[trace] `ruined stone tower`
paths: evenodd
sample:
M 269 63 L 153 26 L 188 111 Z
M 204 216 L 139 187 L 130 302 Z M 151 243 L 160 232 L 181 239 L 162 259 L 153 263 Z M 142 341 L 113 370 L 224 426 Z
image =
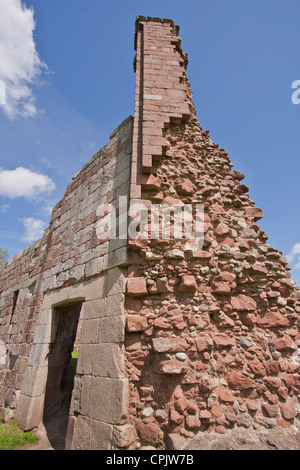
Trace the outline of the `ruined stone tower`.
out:
M 268 244 L 266 235 L 257 223 L 263 213 L 249 198 L 242 174 L 233 169 L 226 151 L 212 142 L 197 120 L 186 70 L 188 61 L 181 48 L 179 29 L 172 20 L 139 17 L 136 22 L 135 44 L 136 56 L 134 63 L 136 78 L 134 118 L 129 117 L 110 135 L 110 142 L 91 159 L 69 185 L 61 202 L 54 208 L 49 226 L 42 238 L 0 268 L 0 410 L 6 418 L 14 416 L 23 429 L 31 429 L 63 412 L 68 426 L 66 445 L 67 449 L 137 449 L 146 446 L 162 449 L 183 448 L 198 432 L 225 434 L 235 429 L 249 430 L 282 428 L 298 425 L 300 376 L 300 364 L 298 359 L 300 298 L 298 289 L 290 278 L 289 267 L 281 252 Z M 174 224 L 176 210 L 192 206 L 192 220 L 198 206 L 202 208 L 203 238 L 195 244 L 185 232 L 180 236 L 163 236 L 159 219 L 153 219 L 152 207 L 171 209 L 167 226 Z M 72 387 L 69 363 L 75 339 L 79 349 L 76 373 Z M 128 227 L 135 227 L 137 236 L 129 236 Z M 133 207 L 146 214 L 142 222 Z

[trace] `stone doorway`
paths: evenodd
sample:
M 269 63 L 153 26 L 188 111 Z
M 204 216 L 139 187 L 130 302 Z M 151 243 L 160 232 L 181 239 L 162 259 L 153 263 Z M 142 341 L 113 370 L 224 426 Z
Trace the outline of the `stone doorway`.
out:
M 53 309 L 53 329 L 52 334 L 53 342 L 51 343 L 48 358 L 48 372 L 45 397 L 43 421 L 49 441 L 55 450 L 63 450 L 65 447 L 65 442 L 75 373 L 76 373 L 76 360 L 72 359 L 72 353 L 74 349 L 74 345 L 78 337 L 78 325 L 83 303 L 80 302 L 58 307 Z

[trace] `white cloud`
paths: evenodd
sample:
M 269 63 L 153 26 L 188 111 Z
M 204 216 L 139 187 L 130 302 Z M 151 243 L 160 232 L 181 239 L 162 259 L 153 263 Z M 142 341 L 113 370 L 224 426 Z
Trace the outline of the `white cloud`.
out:
M 291 263 L 296 255 L 300 255 L 300 243 L 296 243 L 293 247 L 289 254 L 286 257 L 286 258 L 289 263 Z
M 48 194 L 55 189 L 55 184 L 47 175 L 41 174 L 22 167 L 19 167 L 14 170 L 5 170 L 0 168 L 0 195 L 12 199 L 23 197 L 27 199 L 35 199 L 43 194 Z
M 48 216 L 50 217 L 52 213 L 54 206 L 54 205 L 49 204 L 45 206 L 42 209 L 43 213 Z
M 295 261 L 294 269 L 299 270 L 300 270 L 300 243 L 296 243 L 293 247 L 289 254 L 286 257 L 287 261 L 291 264 L 293 261 L 295 257 L 297 257 L 297 261 Z
M 30 217 L 28 218 L 22 218 L 21 220 L 23 223 L 25 229 L 25 233 L 22 237 L 21 240 L 25 242 L 30 243 L 35 241 L 39 239 L 43 236 L 43 233 L 47 225 L 43 220 L 31 218 Z
M 33 36 L 33 32 L 35 28 L 34 12 L 33 8 L 29 8 L 20 0 L 0 0 L 0 80 L 4 81 L 6 92 L 6 98 L 5 103 L 1 107 L 8 117 L 13 118 L 19 115 L 32 117 L 37 114 L 37 110 L 33 93 L 32 86 L 38 83 L 43 70 L 46 70 L 46 65 L 41 61 L 37 52 Z
M 7 212 L 10 206 L 7 204 L 3 204 L 5 205 L 1 205 L 0 208 L 0 212 L 3 213 Z
M 295 268 L 293 269 L 300 270 L 300 258 L 299 256 L 297 264 L 293 267 Z

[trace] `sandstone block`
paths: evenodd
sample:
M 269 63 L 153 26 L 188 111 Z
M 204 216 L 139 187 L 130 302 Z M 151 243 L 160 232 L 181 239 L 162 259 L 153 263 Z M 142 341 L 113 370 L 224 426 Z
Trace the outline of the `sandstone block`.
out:
M 175 250 L 168 251 L 166 255 L 166 258 L 169 259 L 184 259 L 184 253 L 183 251 L 178 249 L 173 249 Z
M 212 418 L 212 414 L 207 410 L 200 410 L 199 413 L 199 417 L 202 422 L 202 420 L 206 421 L 210 420 Z
M 231 389 L 236 390 L 245 390 L 255 388 L 255 381 L 246 375 L 240 372 L 236 372 L 238 373 L 233 374 L 229 377 L 227 379 L 228 384 Z
M 245 210 L 247 216 L 254 219 L 256 221 L 261 220 L 259 219 L 263 218 L 263 213 L 261 209 L 256 207 L 246 207 Z
M 155 423 L 149 423 L 147 424 L 143 423 L 139 423 L 137 427 L 137 431 L 139 436 L 143 443 L 146 443 L 155 446 L 159 444 L 161 440 L 161 431 L 159 426 Z
M 279 312 L 268 312 L 264 315 L 258 315 L 257 318 L 257 325 L 265 328 L 286 327 L 290 326 L 290 321 Z
M 124 305 L 123 307 L 124 301 L 124 295 L 120 293 L 108 296 L 105 302 L 104 303 L 106 304 L 105 316 L 110 316 L 123 315 L 124 311 Z M 103 304 L 102 307 L 103 309 Z
M 216 322 L 217 321 L 220 328 L 224 328 L 224 329 L 228 328 L 232 328 L 235 326 L 235 322 L 229 317 L 223 313 L 217 318 Z
M 239 181 L 243 180 L 246 176 L 240 172 L 236 170 L 234 170 L 233 173 L 234 177 Z
M 246 402 L 246 406 L 249 411 L 257 411 L 258 407 L 258 404 L 252 401 L 248 400 Z
M 187 415 L 185 418 L 186 427 L 193 430 L 200 429 L 201 423 L 200 419 L 198 415 Z
M 292 349 L 294 348 L 293 343 L 294 343 L 293 339 L 289 336 L 285 335 L 286 336 L 274 340 L 275 348 L 275 349 L 279 351 L 283 351 L 287 349 Z
M 229 283 L 223 282 L 214 282 L 212 286 L 212 291 L 214 294 L 229 295 L 231 294 L 231 288 Z
M 118 344 L 111 344 L 107 343 L 105 344 L 98 344 L 94 346 L 93 353 L 93 360 L 92 365 L 93 375 L 101 377 L 122 378 L 124 377 L 124 353 Z M 83 367 L 82 373 L 88 373 L 85 371 L 89 368 L 87 363 L 87 367 Z M 81 355 L 81 349 L 80 349 L 79 359 Z
M 184 421 L 184 417 L 180 413 L 173 409 L 171 409 L 170 416 L 170 420 L 173 424 L 178 425 L 179 425 Z
M 293 400 L 292 398 L 288 398 L 285 403 L 279 403 L 280 408 L 283 418 L 287 420 L 291 420 L 295 418 L 297 414 L 295 409 L 295 405 Z
M 123 424 L 122 421 L 127 416 L 128 410 L 128 401 L 129 393 L 128 380 L 126 379 L 105 378 L 97 377 L 92 377 L 90 384 L 89 415 L 93 419 L 99 420 L 108 424 Z
M 191 195 L 193 194 L 195 190 L 194 186 L 190 180 L 186 179 L 178 184 L 176 187 L 177 192 L 178 194 L 187 195 Z
M 106 304 L 106 300 L 107 299 L 103 298 L 102 299 L 98 299 L 84 302 L 83 306 L 84 310 L 83 318 L 86 320 L 106 316 L 107 311 Z
M 196 290 L 197 286 L 196 281 L 194 276 L 186 275 L 182 277 L 180 287 L 179 285 L 178 292 L 192 292 Z
M 109 424 L 99 421 L 91 421 L 91 450 L 110 450 L 112 443 L 112 438 L 113 426 Z M 88 434 L 84 437 L 85 441 L 88 435 Z
M 199 390 L 206 393 L 211 391 L 213 388 L 214 387 L 212 379 L 209 375 L 205 374 L 203 374 L 200 379 L 199 382 Z
M 82 284 L 80 289 L 82 293 L 86 294 L 81 296 L 84 297 L 88 300 L 100 299 L 101 298 L 105 297 L 106 289 L 106 283 L 107 281 L 106 276 L 103 276 L 98 279 L 85 282 L 83 286 Z M 71 286 L 70 290 L 70 294 L 69 298 L 75 297 L 75 298 L 79 296 L 77 295 L 72 295 L 72 291 L 73 289 Z M 76 292 L 77 291 L 76 287 L 74 287 L 74 291 Z
M 48 364 L 49 344 L 45 343 L 46 344 L 34 344 L 31 350 L 28 363 L 28 366 L 30 366 L 34 369 L 37 370 L 43 367 L 47 367 Z
M 250 297 L 243 294 L 231 298 L 231 304 L 234 309 L 238 311 L 255 311 L 257 307 L 256 302 Z
M 116 447 L 123 448 L 128 447 L 133 441 L 135 437 L 135 429 L 133 425 L 129 424 L 124 424 L 126 425 L 118 426 L 114 426 L 113 428 L 112 441 L 112 445 Z
M 212 257 L 212 253 L 208 252 L 209 251 L 199 250 L 195 250 L 197 251 L 192 251 L 189 256 L 192 259 L 203 259 L 208 260 Z
M 266 374 L 266 370 L 262 363 L 258 359 L 254 359 L 254 360 L 248 362 L 248 365 L 251 370 L 256 376 L 260 377 L 264 377 Z
M 148 292 L 147 290 L 146 279 L 141 277 L 132 277 L 134 278 L 129 278 L 127 281 L 127 294 L 133 296 L 143 296 L 147 294 Z
M 221 386 L 216 387 L 214 391 L 218 397 L 219 401 L 226 403 L 233 404 L 235 401 L 235 399 L 230 390 L 226 388 L 227 387 L 221 385 Z
M 162 293 L 166 293 L 171 291 L 172 290 L 169 285 L 168 283 L 168 279 L 165 277 L 163 278 L 158 278 L 156 283 L 158 292 Z
M 213 417 L 218 418 L 219 418 L 223 415 L 223 411 L 222 408 L 218 402 L 215 402 L 210 409 L 210 411 Z
M 44 392 L 47 379 L 48 367 L 43 367 L 37 370 L 31 367 L 27 367 L 25 374 L 24 379 L 22 386 L 22 394 L 32 397 L 37 397 L 41 396 Z
M 109 270 L 107 276 L 107 296 L 115 294 L 124 293 L 125 291 L 125 275 L 124 270 L 121 269 L 117 267 Z
M 147 327 L 147 319 L 144 317 L 137 315 L 128 315 L 126 321 L 126 330 L 131 333 L 144 331 Z
M 83 320 L 80 341 L 81 344 L 88 344 L 97 343 L 98 341 L 98 332 L 100 319 L 98 318 L 94 318 L 96 319 Z
M 257 320 L 257 316 L 255 313 L 241 312 L 240 317 L 241 322 L 245 325 L 250 326 L 255 325 Z
M 99 336 L 98 341 L 101 343 L 124 343 L 125 327 L 125 320 L 124 316 L 119 315 L 115 315 L 110 317 L 106 317 L 99 319 Z
M 142 182 L 141 180 L 142 189 L 147 190 L 159 190 L 161 186 L 161 180 L 158 178 L 152 175 L 146 176 L 147 175 L 142 175 Z
M 80 416 L 75 420 L 74 426 L 74 431 L 72 443 L 72 450 L 87 450 L 85 449 L 91 450 L 90 443 L 92 427 L 92 420 L 86 417 Z
M 197 337 L 195 341 L 197 348 L 198 351 L 201 352 L 209 350 L 213 347 L 213 341 L 211 337 L 209 336 L 204 336 L 202 337 Z
M 169 375 L 179 375 L 183 373 L 187 370 L 187 366 L 183 363 L 179 361 L 174 360 L 170 360 L 168 361 L 163 361 L 160 365 L 158 369 L 158 373 Z
M 262 403 L 261 407 L 264 414 L 268 417 L 273 418 L 277 416 L 279 409 L 277 405 L 272 405 L 268 403 Z
M 278 377 L 265 377 L 264 379 L 264 383 L 268 388 L 273 389 L 278 389 L 282 384 L 281 379 Z
M 224 333 L 225 334 L 220 333 L 222 334 L 214 334 L 213 337 L 213 341 L 215 345 L 216 348 L 219 349 L 226 347 L 230 347 L 235 345 L 235 341 L 234 338 L 231 337 Z
M 171 433 L 167 435 L 167 444 L 169 449 L 174 450 L 179 450 L 184 449 L 187 443 L 186 439 L 185 439 L 181 436 L 179 434 L 173 433 Z
M 92 373 L 94 352 L 95 345 L 89 344 L 80 344 L 80 351 L 78 357 L 77 367 L 76 372 L 79 374 L 90 374 Z
M 181 338 L 165 337 L 159 337 L 152 340 L 153 346 L 154 351 L 159 353 L 174 352 L 184 352 L 187 348 L 188 346 L 185 340 Z
M 74 432 L 75 425 L 76 421 L 77 418 L 74 416 L 69 416 L 68 424 L 67 429 L 65 445 L 65 450 L 72 450 L 72 443 Z
M 15 417 L 16 421 L 20 426 L 24 430 L 30 430 L 38 426 L 41 422 L 43 416 L 44 404 L 44 396 L 42 395 L 38 397 L 31 398 L 21 394 L 19 398 Z
M 159 260 L 163 259 L 163 255 L 159 253 L 155 253 L 150 251 L 147 251 L 145 254 L 145 256 L 146 260 L 151 261 L 161 261 Z
M 228 226 L 224 223 L 221 222 L 217 227 L 216 226 L 215 233 L 218 237 L 219 236 L 227 235 L 228 234 L 230 230 Z
M 123 266 L 121 265 L 125 266 L 128 262 L 128 256 L 127 247 L 122 245 L 126 244 L 125 243 L 125 240 L 119 240 L 115 239 L 117 240 L 112 240 L 112 244 L 117 242 L 122 246 L 113 251 L 109 251 L 108 254 L 107 261 L 107 265 L 103 265 L 103 269 L 107 269 L 106 268 L 110 269 L 114 267 Z
M 265 267 L 258 265 L 260 264 L 256 264 L 251 266 L 251 271 L 255 274 L 267 274 L 268 272 L 267 268 L 263 268 Z
M 225 272 L 222 272 L 215 278 L 216 282 L 223 281 L 228 282 L 232 282 L 236 280 L 236 274 L 227 271 L 223 271 Z
M 182 414 L 185 411 L 188 406 L 188 401 L 184 395 L 183 395 L 177 400 L 176 400 L 175 404 L 175 408 L 178 412 Z
M 190 414 L 196 414 L 198 410 L 198 406 L 197 402 L 193 400 L 189 400 L 188 403 L 187 412 Z

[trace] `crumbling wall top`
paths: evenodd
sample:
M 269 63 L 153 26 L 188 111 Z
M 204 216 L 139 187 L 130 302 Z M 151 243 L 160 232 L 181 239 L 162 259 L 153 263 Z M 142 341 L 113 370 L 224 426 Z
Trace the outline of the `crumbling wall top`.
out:
M 169 23 L 171 25 L 174 35 L 178 36 L 179 34 L 180 27 L 179 26 L 175 24 L 174 20 L 165 18 L 153 17 L 146 17 L 144 16 L 140 15 L 136 18 L 135 29 L 135 39 L 134 48 L 136 51 L 137 47 L 137 33 L 139 26 L 142 22 L 151 22 L 165 24 Z

